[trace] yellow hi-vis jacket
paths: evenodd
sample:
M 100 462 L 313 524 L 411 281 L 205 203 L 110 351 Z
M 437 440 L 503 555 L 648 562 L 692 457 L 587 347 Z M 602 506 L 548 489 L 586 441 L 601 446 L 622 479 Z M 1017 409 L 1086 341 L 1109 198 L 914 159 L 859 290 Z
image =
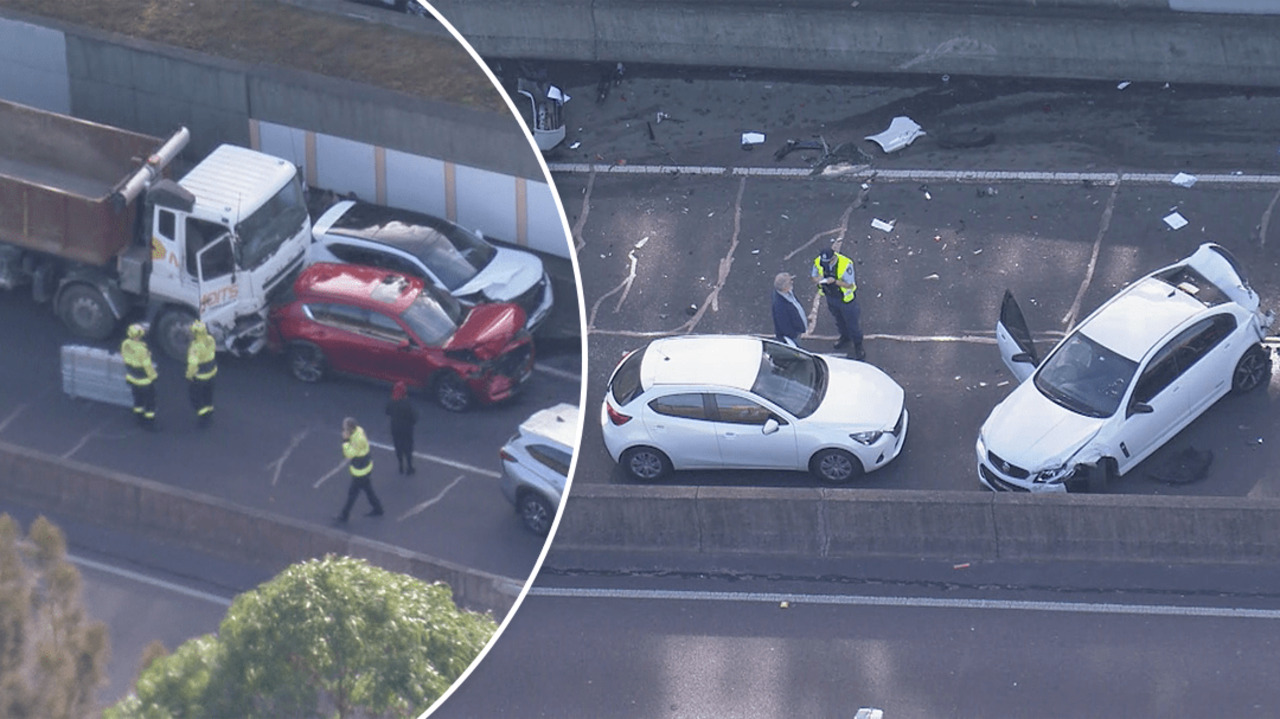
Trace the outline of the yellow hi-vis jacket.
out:
M 370 456 L 370 447 L 363 428 L 357 427 L 352 433 L 349 439 L 343 443 L 343 454 L 350 462 L 349 469 L 352 476 L 357 477 L 364 476 L 370 473 L 372 469 L 372 462 Z
M 217 374 L 216 355 L 216 345 L 214 339 L 207 333 L 198 333 L 193 337 L 188 350 L 186 378 L 204 380 L 212 379 Z
M 846 274 L 851 269 L 852 263 L 851 259 L 839 253 L 835 253 L 836 269 L 835 277 L 843 282 Z M 855 282 L 850 282 L 851 286 L 846 288 L 841 287 L 842 295 L 842 301 L 846 303 L 850 302 L 854 299 L 857 287 Z M 816 257 L 814 261 L 814 276 L 819 277 L 824 277 L 826 268 L 822 265 L 820 257 Z
M 131 384 L 142 386 L 150 385 L 158 376 L 152 361 L 150 352 L 144 340 L 125 339 L 121 346 L 121 354 L 126 366 L 126 380 Z

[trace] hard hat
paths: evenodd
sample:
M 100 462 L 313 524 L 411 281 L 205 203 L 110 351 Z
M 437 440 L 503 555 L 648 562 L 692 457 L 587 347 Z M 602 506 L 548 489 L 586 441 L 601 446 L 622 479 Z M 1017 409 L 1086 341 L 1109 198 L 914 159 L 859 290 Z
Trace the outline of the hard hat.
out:
M 190 332 L 194 335 L 204 334 L 207 331 L 205 323 L 199 320 L 195 320 L 190 327 Z
M 146 327 L 140 323 L 133 323 L 128 327 L 127 336 L 131 339 L 142 339 L 146 333 Z

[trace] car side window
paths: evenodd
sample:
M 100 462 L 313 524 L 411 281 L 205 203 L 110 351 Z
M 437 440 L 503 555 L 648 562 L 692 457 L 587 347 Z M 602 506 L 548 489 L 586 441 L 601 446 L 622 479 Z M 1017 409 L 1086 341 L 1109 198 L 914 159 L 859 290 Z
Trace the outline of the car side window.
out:
M 327 247 L 330 252 L 341 262 L 351 264 L 366 265 L 370 265 L 374 259 L 371 253 L 359 248 L 340 243 L 330 243 Z
M 706 409 L 702 393 L 679 393 L 656 398 L 649 402 L 649 407 L 656 413 L 669 416 L 691 419 L 706 420 L 710 419 Z
M 1213 349 L 1237 327 L 1235 317 L 1229 314 L 1221 314 L 1203 320 L 1179 335 L 1186 338 L 1181 344 L 1178 355 L 1178 361 L 1184 372 L 1192 366 Z
M 408 333 L 393 319 L 377 311 L 370 311 L 368 315 L 368 324 L 365 333 L 374 338 L 399 344 L 408 340 Z
M 367 324 L 366 319 L 367 311 L 359 308 L 329 303 L 308 305 L 308 309 L 313 319 L 323 324 L 340 329 L 353 332 L 362 332 Z
M 567 477 L 572 456 L 567 452 L 554 447 L 538 444 L 531 444 L 526 448 L 530 455 L 540 463 L 561 475 Z
M 773 412 L 761 405 L 748 399 L 726 394 L 717 393 L 713 395 L 714 402 L 717 408 L 718 421 L 738 424 L 757 425 L 762 425 L 773 416 Z

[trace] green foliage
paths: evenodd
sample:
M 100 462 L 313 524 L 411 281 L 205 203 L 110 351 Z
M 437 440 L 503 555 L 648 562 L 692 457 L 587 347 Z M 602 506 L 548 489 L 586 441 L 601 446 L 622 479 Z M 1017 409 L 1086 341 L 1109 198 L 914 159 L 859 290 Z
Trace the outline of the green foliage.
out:
M 83 610 L 79 571 L 66 560 L 66 542 L 60 530 L 43 517 L 35 519 L 24 542 L 17 523 L 7 515 L 0 515 L 0 717 L 38 717 L 50 719 L 81 719 L 95 709 L 95 692 L 102 683 L 109 651 L 106 625 L 91 620 Z
M 236 598 L 220 626 L 217 637 L 207 636 L 184 644 L 173 655 L 156 659 L 141 672 L 134 695 L 107 711 L 106 719 L 198 719 L 218 717 L 401 717 L 419 713 L 444 692 L 471 663 L 497 628 L 491 617 L 457 609 L 449 587 L 382 570 L 355 558 L 330 556 L 292 566 L 272 580 Z

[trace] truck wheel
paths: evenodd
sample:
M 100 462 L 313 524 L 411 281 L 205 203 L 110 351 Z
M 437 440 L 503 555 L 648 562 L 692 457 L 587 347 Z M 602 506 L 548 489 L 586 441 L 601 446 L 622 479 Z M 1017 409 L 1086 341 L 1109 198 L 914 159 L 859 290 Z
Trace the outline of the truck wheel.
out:
M 171 358 L 180 362 L 186 362 L 188 348 L 190 344 L 190 327 L 197 317 L 189 310 L 173 308 L 163 311 L 158 320 L 156 329 L 153 333 L 162 352 Z
M 454 412 L 463 412 L 469 409 L 473 403 L 473 396 L 466 384 L 455 372 L 445 372 L 436 380 L 434 391 L 437 402 L 445 409 Z
M 323 378 L 325 371 L 325 362 L 322 350 L 314 344 L 306 343 L 297 343 L 290 346 L 288 352 L 288 360 L 291 373 L 299 380 L 310 383 L 316 382 Z
M 95 340 L 103 340 L 110 336 L 116 327 L 116 318 L 102 293 L 93 286 L 81 283 L 70 286 L 62 292 L 59 299 L 58 314 L 65 325 L 77 336 Z

